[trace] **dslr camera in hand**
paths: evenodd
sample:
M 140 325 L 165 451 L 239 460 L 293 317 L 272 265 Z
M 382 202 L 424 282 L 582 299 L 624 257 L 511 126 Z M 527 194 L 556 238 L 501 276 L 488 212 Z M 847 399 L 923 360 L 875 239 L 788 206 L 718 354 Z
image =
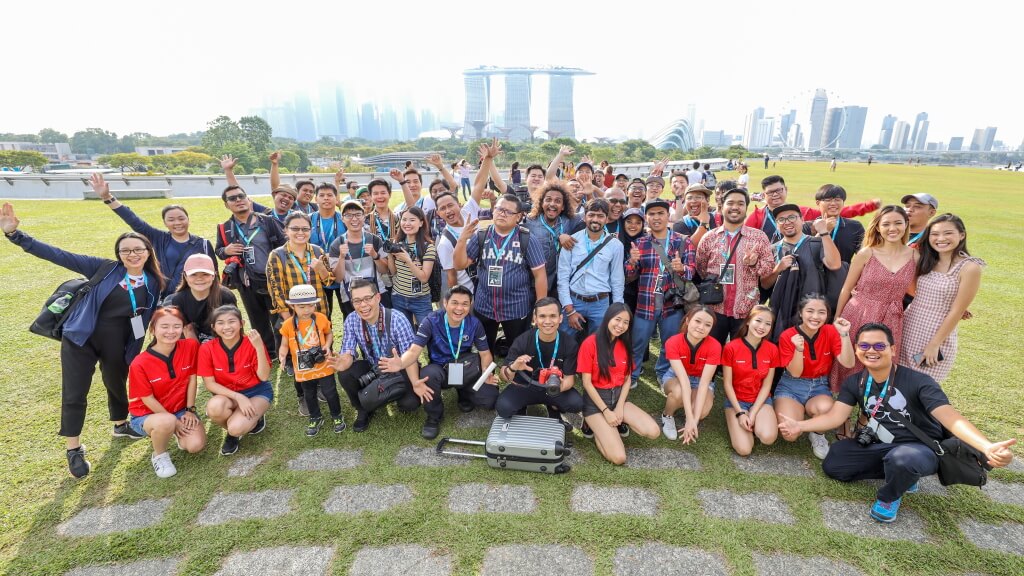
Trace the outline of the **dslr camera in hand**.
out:
M 385 252 L 392 254 L 396 254 L 401 253 L 406 251 L 402 245 L 385 238 L 382 241 L 382 247 Z

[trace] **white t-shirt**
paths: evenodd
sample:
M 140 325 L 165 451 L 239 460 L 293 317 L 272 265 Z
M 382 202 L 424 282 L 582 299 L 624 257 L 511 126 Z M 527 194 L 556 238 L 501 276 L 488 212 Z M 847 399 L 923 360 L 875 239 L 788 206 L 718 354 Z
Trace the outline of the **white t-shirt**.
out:
M 689 185 L 700 184 L 704 178 L 704 173 L 699 170 L 689 170 L 686 174 Z
M 454 245 L 449 239 L 447 234 L 442 233 L 436 247 L 437 256 L 443 271 L 454 269 Z M 474 199 L 470 198 L 461 209 L 462 218 L 465 223 L 477 218 L 481 208 Z M 459 270 L 457 274 L 458 283 L 473 292 L 475 287 L 466 270 Z M 450 231 L 457 240 L 465 226 L 456 228 L 446 225 L 444 229 Z M 447 293 L 447 274 L 442 274 L 442 291 Z
M 415 204 L 423 210 L 426 215 L 432 210 L 436 209 L 436 205 L 432 197 L 427 193 L 422 196 Z M 405 210 L 406 204 L 404 201 L 396 207 L 394 211 L 396 214 Z
M 738 186 L 745 188 L 748 188 L 749 175 L 745 173 L 738 176 L 737 181 Z

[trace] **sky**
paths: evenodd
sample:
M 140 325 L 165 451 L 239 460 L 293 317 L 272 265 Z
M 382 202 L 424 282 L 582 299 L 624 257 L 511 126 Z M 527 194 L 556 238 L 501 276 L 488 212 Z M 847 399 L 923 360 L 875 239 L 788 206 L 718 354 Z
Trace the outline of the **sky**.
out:
M 1024 119 L 1018 87 L 1021 81 L 1019 27 L 1024 18 L 1024 2 L 954 4 L 947 2 L 747 2 L 681 4 L 636 0 L 609 7 L 600 3 L 500 2 L 354 2 L 322 3 L 293 0 L 287 3 L 110 1 L 91 3 L 56 1 L 40 11 L 34 3 L 18 2 L 4 7 L 4 45 L 13 48 L 0 81 L 0 132 L 33 133 L 47 127 L 70 133 L 95 126 L 119 133 L 145 132 L 157 135 L 202 130 L 216 115 L 242 116 L 272 96 L 304 86 L 341 82 L 362 96 L 432 107 L 444 121 L 462 121 L 464 95 L 462 70 L 482 65 L 580 67 L 596 74 L 576 79 L 575 92 L 577 137 L 649 137 L 677 118 L 687 118 L 690 104 L 706 129 L 741 134 L 745 116 L 760 105 L 773 117 L 791 107 L 807 107 L 816 87 L 828 90 L 834 103 L 868 106 L 864 143 L 875 144 L 883 116 L 889 113 L 912 124 L 918 112 L 929 113 L 929 142 L 962 135 L 968 144 L 975 128 L 997 126 L 996 139 L 1015 147 L 1024 140 Z M 544 108 L 546 81 L 535 87 L 535 111 Z

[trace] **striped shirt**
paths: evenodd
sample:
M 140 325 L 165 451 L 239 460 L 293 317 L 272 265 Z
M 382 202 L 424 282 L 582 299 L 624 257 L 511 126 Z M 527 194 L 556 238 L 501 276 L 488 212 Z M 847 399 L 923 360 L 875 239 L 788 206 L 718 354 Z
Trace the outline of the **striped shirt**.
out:
M 531 234 L 525 252 L 520 243 L 521 233 L 518 227 L 507 236 L 499 236 L 492 225 L 483 234 L 483 247 L 480 242 L 481 233 L 474 234 L 467 242 L 467 256 L 475 267 L 479 258 L 479 271 L 473 309 L 482 316 L 497 321 L 526 318 L 530 313 L 534 302 L 534 292 L 532 286 L 532 270 L 544 268 L 546 264 L 539 241 Z
M 316 305 L 316 311 L 326 313 L 323 287 L 334 282 L 333 274 L 330 273 L 330 266 L 325 262 L 329 275 L 323 276 L 311 269 L 313 263 L 324 256 L 324 251 L 318 246 L 307 244 L 306 250 L 300 254 L 291 253 L 287 245 L 274 249 L 268 258 L 266 270 L 268 281 L 268 287 L 274 307 L 270 313 L 281 313 L 289 310 L 286 300 L 292 287 L 302 284 L 312 284 L 320 300 Z
M 626 259 L 625 272 L 627 282 L 639 279 L 636 315 L 644 320 L 655 320 L 656 294 L 665 294 L 674 283 L 671 276 L 672 270 L 663 264 L 654 242 L 666 242 L 662 240 L 656 240 L 649 234 L 637 239 L 634 244 L 640 252 L 640 260 L 635 264 Z M 675 232 L 668 232 L 666 254 L 671 263 L 679 253 L 683 266 L 682 279 L 693 281 L 695 270 L 695 247 L 688 237 Z
M 386 314 L 390 317 L 390 330 L 384 328 L 385 309 L 382 305 L 377 322 L 371 325 L 366 323 L 355 313 L 347 314 L 343 324 L 343 334 L 340 354 L 348 354 L 355 358 L 358 350 L 362 350 L 363 358 L 375 366 L 383 355 L 391 356 L 394 349 L 401 353 L 408 349 L 413 343 L 414 335 L 412 327 L 405 315 L 389 309 Z M 366 341 L 369 334 L 369 342 Z
M 401 296 L 412 297 L 430 295 L 429 281 L 421 281 L 415 278 L 408 264 L 394 255 L 396 274 L 392 277 L 393 283 L 393 291 Z M 436 249 L 433 243 L 427 242 L 422 255 L 418 253 L 416 242 L 404 242 L 403 244 L 415 263 L 422 265 L 427 262 L 436 262 L 437 258 Z M 413 291 L 414 280 L 418 285 L 419 291 Z

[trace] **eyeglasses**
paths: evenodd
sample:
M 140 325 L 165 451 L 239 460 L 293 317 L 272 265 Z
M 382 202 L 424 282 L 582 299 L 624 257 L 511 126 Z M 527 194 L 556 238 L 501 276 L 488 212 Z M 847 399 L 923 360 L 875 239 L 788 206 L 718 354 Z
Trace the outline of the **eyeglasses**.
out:
M 311 232 L 311 228 L 307 227 L 302 227 L 298 228 L 294 227 L 288 227 L 288 230 L 295 233 L 309 233 Z
M 625 204 L 627 203 L 625 199 L 614 198 L 612 199 L 608 199 L 609 204 Z
M 367 303 L 371 303 L 376 294 L 370 296 L 361 298 L 355 298 L 351 299 L 351 303 L 355 306 L 360 306 Z
M 497 215 L 517 215 L 522 212 L 513 211 L 503 208 L 499 207 L 493 209 L 493 213 Z
M 767 195 L 775 196 L 776 195 L 780 195 L 784 192 L 784 188 L 779 188 L 781 189 L 764 190 L 764 194 Z
M 118 254 L 122 256 L 135 255 L 142 255 L 148 253 L 148 248 L 137 248 L 133 249 L 119 249 Z
M 888 343 L 882 342 L 878 342 L 873 344 L 865 342 L 857 343 L 858 348 L 863 351 L 867 351 L 872 349 L 878 352 L 884 351 L 889 347 Z
M 241 194 L 226 196 L 225 200 L 228 202 L 234 202 L 238 200 L 244 199 L 246 198 L 246 194 L 242 193 Z
M 844 199 L 838 197 L 835 197 L 831 198 L 827 198 L 820 200 L 821 202 L 828 203 L 843 203 Z
M 343 214 L 342 218 L 351 220 L 360 219 L 364 217 L 363 213 L 350 212 Z
M 631 192 L 645 192 L 646 190 L 645 188 L 641 187 L 630 187 L 629 190 Z
M 791 216 L 776 218 L 776 221 L 781 224 L 800 221 L 801 217 L 800 215 L 791 215 Z

